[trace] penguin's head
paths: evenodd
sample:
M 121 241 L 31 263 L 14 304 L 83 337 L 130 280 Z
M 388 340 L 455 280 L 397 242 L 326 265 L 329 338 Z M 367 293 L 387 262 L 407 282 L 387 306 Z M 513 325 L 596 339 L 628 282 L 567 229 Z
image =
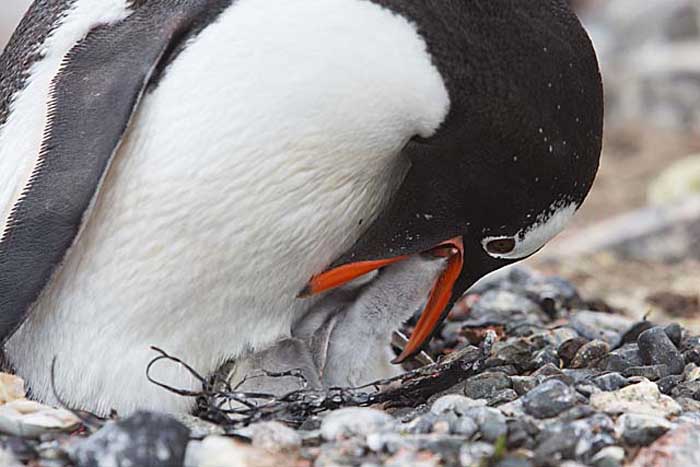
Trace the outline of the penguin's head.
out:
M 449 266 L 436 285 L 407 348 L 399 360 L 414 354 L 426 343 L 446 313 L 447 305 L 460 297 L 466 289 L 484 275 L 536 253 L 566 226 L 589 192 L 598 169 L 603 132 L 603 93 L 598 63 L 589 38 L 564 0 L 539 1 L 501 0 L 489 2 L 455 1 L 434 13 L 442 17 L 423 23 L 415 18 L 450 94 L 450 112 L 440 128 L 430 138 L 413 137 L 402 153 L 412 164 L 405 180 L 388 207 L 350 250 L 335 262 L 329 271 L 312 279 L 309 290 L 316 293 L 358 275 L 417 253 L 429 252 L 450 257 Z

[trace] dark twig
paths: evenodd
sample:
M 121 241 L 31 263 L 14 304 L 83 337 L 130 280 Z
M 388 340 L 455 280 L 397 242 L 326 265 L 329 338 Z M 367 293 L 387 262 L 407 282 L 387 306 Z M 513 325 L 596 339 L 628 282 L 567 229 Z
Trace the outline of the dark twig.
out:
M 426 401 L 431 396 L 455 385 L 480 371 L 490 354 L 492 346 L 496 340 L 496 333 L 489 331 L 479 349 L 468 347 L 449 355 L 441 361 L 398 376 L 356 388 L 331 388 L 324 390 L 309 389 L 305 379 L 298 369 L 284 372 L 266 372 L 258 376 L 279 377 L 293 377 L 301 380 L 305 387 L 280 396 L 270 394 L 239 391 L 240 385 L 233 388 L 228 381 L 216 376 L 210 379 L 206 379 L 181 360 L 169 355 L 161 349 L 153 348 L 160 355 L 150 362 L 147 369 L 147 378 L 158 386 L 181 396 L 197 398 L 198 416 L 231 429 L 260 421 L 276 420 L 299 426 L 309 417 L 326 411 L 346 407 L 368 406 L 380 404 L 393 407 L 415 406 Z M 160 361 L 169 361 L 183 367 L 196 379 L 202 383 L 202 391 L 196 391 L 177 389 L 155 380 L 149 375 L 153 365 Z

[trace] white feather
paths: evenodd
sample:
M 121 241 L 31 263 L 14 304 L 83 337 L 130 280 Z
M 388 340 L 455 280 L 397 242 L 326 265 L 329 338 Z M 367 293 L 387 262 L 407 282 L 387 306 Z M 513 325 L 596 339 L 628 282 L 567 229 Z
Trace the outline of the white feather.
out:
M 125 413 L 138 408 L 185 411 L 193 402 L 169 394 L 146 381 L 145 372 L 153 344 L 185 359 L 204 375 L 247 349 L 262 349 L 289 333 L 293 320 L 312 305 L 295 297 L 305 283 L 351 245 L 383 207 L 408 169 L 398 152 L 412 135 L 430 136 L 444 120 L 450 106 L 446 88 L 415 28 L 406 20 L 366 0 L 237 0 L 217 21 L 202 32 L 171 65 L 156 90 L 145 99 L 105 181 L 91 217 L 66 262 L 37 303 L 30 318 L 8 344 L 9 357 L 40 399 L 52 401 L 48 374 L 52 357 L 57 356 L 57 390 L 70 404 L 105 414 L 111 407 Z M 196 387 L 194 380 L 174 366 L 159 366 L 153 374 L 173 386 Z M 12 166 L 30 165 L 38 147 L 41 124 L 32 123 L 33 146 L 21 149 L 23 157 Z M 0 145 L 5 154 L 23 144 L 4 133 Z M 16 107 L 11 119 L 24 120 L 40 106 Z M 46 80 L 55 68 L 37 66 L 31 82 Z

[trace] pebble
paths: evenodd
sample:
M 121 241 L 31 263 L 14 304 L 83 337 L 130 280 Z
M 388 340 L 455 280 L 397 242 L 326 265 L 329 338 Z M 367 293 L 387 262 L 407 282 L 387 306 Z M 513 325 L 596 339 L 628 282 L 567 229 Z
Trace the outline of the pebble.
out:
M 467 411 L 465 416 L 473 420 L 477 426 L 482 439 L 487 441 L 494 442 L 499 438 L 507 434 L 507 422 L 506 418 L 499 410 L 488 407 L 476 407 Z
M 627 378 L 616 372 L 611 372 L 592 378 L 591 382 L 603 391 L 614 391 L 626 386 L 630 383 Z
M 671 323 L 664 328 L 664 331 L 675 346 L 678 348 L 681 344 L 683 336 L 683 329 L 681 325 L 677 323 Z
M 77 428 L 80 424 L 80 420 L 73 413 L 63 409 L 58 409 L 25 399 L 17 399 L 0 406 L 0 432 L 22 437 L 35 438 L 45 433 L 56 432 L 69 432 Z
M 549 418 L 554 417 L 571 408 L 576 404 L 576 394 L 571 388 L 559 380 L 554 379 L 545 382 L 527 393 L 523 398 L 523 405 L 526 412 L 531 415 L 537 418 Z
M 612 415 L 624 413 L 636 413 L 667 417 L 680 414 L 682 409 L 678 403 L 670 397 L 662 394 L 656 384 L 648 381 L 644 381 L 639 383 L 630 385 L 616 391 L 610 392 L 602 392 L 590 395 L 590 405 L 596 410 L 604 412 Z
M 513 388 L 520 397 L 537 386 L 539 382 L 538 382 L 537 378 L 530 376 L 512 376 L 511 379 Z
M 0 449 L 0 466 L 5 467 L 21 467 L 22 465 L 12 452 L 6 449 Z
M 334 440 L 346 437 L 357 436 L 366 436 L 372 433 L 384 431 L 391 431 L 396 424 L 394 418 L 382 411 L 369 408 L 358 408 L 352 407 L 336 410 L 328 414 L 322 421 L 320 430 L 323 438 L 327 440 Z
M 490 444 L 480 442 L 478 443 L 467 443 L 461 448 L 460 455 L 460 462 L 462 466 L 467 467 L 485 465 L 485 462 L 493 456 L 495 452 L 494 446 Z
M 683 381 L 683 376 L 679 375 L 670 375 L 663 378 L 656 382 L 656 383 L 660 390 L 663 394 L 670 395 L 675 387 Z
M 593 365 L 608 353 L 611 347 L 605 342 L 601 340 L 594 340 L 587 343 L 580 348 L 571 362 L 570 366 L 575 369 L 580 368 L 585 368 Z
M 562 343 L 559 347 L 557 351 L 564 364 L 565 367 L 569 367 L 571 363 L 574 359 L 579 350 L 590 341 L 588 339 L 581 337 L 574 337 Z
M 663 328 L 655 327 L 641 333 L 637 342 L 642 360 L 648 365 L 666 364 L 671 374 L 678 374 L 682 373 L 685 366 L 685 362 L 683 356 L 673 343 Z
M 279 422 L 272 421 L 257 423 L 235 432 L 252 440 L 252 446 L 272 451 L 292 451 L 301 447 L 302 443 L 302 437 L 298 432 Z
M 593 457 L 592 462 L 593 466 L 598 467 L 620 467 L 624 461 L 625 457 L 625 451 L 622 447 L 616 446 L 609 446 L 602 449 Z
M 620 348 L 612 351 L 611 351 L 605 359 L 606 365 L 604 366 L 607 371 L 621 372 L 630 367 L 635 366 L 640 366 L 644 365 L 639 349 L 636 344 L 628 344 Z
M 452 412 L 462 416 L 470 409 L 474 407 L 485 406 L 487 401 L 483 400 L 476 400 L 463 396 L 454 394 L 450 394 L 441 397 L 435 401 L 431 407 L 431 412 L 436 415 L 440 415 L 448 412 Z
M 170 416 L 147 412 L 138 412 L 131 416 L 116 422 L 109 422 L 94 435 L 71 448 L 71 456 L 80 467 L 127 467 L 138 466 L 161 467 L 175 467 L 183 465 L 190 432 L 185 426 Z
M 499 372 L 485 372 L 470 378 L 466 381 L 463 387 L 464 395 L 472 399 L 488 399 L 497 392 L 503 389 L 509 389 L 513 387 L 510 378 L 506 374 Z
M 283 465 L 292 465 L 293 463 L 289 456 L 281 456 L 262 449 L 256 448 L 234 439 L 217 435 L 212 435 L 201 441 L 194 441 L 189 444 L 184 465 L 186 467 L 277 467 Z M 170 464 L 152 464 L 156 466 L 177 467 L 184 464 L 168 463 Z M 152 467 L 151 464 L 131 464 L 130 467 L 145 466 Z M 108 467 L 127 467 L 127 464 L 112 464 Z
M 623 440 L 628 444 L 634 446 L 645 446 L 650 444 L 672 428 L 672 423 L 662 417 L 633 413 L 628 413 L 618 417 L 616 430 L 621 434 Z
M 629 465 L 629 467 L 675 467 L 696 466 L 700 465 L 700 431 L 696 425 L 690 424 L 685 424 L 668 432 L 649 446 L 642 449 L 635 458 Z
M 636 376 L 645 378 L 652 381 L 656 381 L 671 375 L 671 372 L 667 364 L 658 364 L 654 365 L 629 367 L 622 372 L 623 376 L 628 377 Z

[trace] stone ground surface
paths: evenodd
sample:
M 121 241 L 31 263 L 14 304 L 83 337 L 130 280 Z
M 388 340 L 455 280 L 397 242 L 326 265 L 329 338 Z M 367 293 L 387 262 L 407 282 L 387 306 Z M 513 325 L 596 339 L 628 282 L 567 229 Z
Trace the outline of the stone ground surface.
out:
M 697 465 L 700 448 L 700 337 L 676 323 L 661 326 L 608 310 L 602 302 L 586 302 L 571 283 L 555 276 L 548 276 L 517 268 L 481 284 L 469 294 L 464 305 L 452 313 L 429 349 L 435 358 L 480 345 L 487 334 L 497 338 L 476 373 L 466 371 L 451 386 L 424 400 L 399 404 L 338 408 L 311 417 L 291 427 L 273 420 L 227 426 L 225 431 L 214 425 L 187 419 L 185 424 L 164 415 L 144 413 L 106 423 L 89 418 L 82 422 L 63 414 L 64 426 L 9 415 L 0 405 L 0 428 L 8 417 L 16 424 L 34 427 L 27 437 L 0 435 L 0 466 L 113 466 L 222 467 L 271 465 L 318 466 L 387 465 L 528 467 L 541 466 L 674 466 Z M 10 401 L 17 393 L 0 386 Z

